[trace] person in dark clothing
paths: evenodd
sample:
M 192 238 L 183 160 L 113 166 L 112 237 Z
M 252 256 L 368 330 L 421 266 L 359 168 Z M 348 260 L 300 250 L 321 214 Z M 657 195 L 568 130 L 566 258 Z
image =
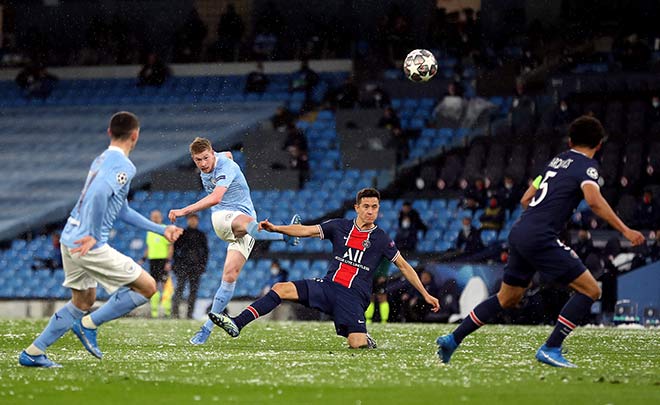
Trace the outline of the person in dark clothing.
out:
M 320 77 L 315 71 L 310 68 L 307 60 L 303 59 L 299 70 L 293 74 L 293 78 L 290 84 L 290 92 L 304 92 L 306 96 L 306 101 L 311 99 L 312 91 L 320 81 Z
M 498 231 L 502 229 L 505 218 L 505 214 L 504 210 L 498 203 L 497 197 L 490 198 L 488 207 L 485 209 L 484 214 L 480 216 L 479 220 L 481 221 L 481 230 L 494 230 Z
M 60 233 L 52 233 L 52 249 L 51 254 L 47 257 L 36 257 L 32 265 L 31 266 L 32 270 L 50 270 L 52 275 L 56 269 L 60 269 L 63 267 L 62 256 L 60 248 Z
M 413 208 L 411 202 L 405 201 L 399 213 L 399 218 L 398 220 L 399 228 L 395 237 L 395 242 L 401 251 L 407 256 L 416 250 L 417 240 L 417 235 L 418 231 L 422 231 L 425 234 L 428 228 L 421 218 L 419 212 Z
M 511 214 L 519 205 L 520 198 L 522 197 L 522 191 L 520 187 L 516 186 L 514 181 L 512 177 L 508 175 L 504 176 L 503 186 L 499 190 L 497 194 L 498 200 L 503 208 Z
M 192 214 L 187 217 L 188 226 L 183 235 L 174 243 L 174 261 L 173 270 L 177 280 L 172 303 L 172 314 L 174 318 L 179 318 L 179 304 L 183 296 L 183 292 L 187 282 L 189 285 L 188 307 L 186 317 L 191 320 L 199 286 L 201 276 L 205 271 L 208 259 L 209 251 L 207 238 L 205 233 L 197 229 L 199 224 L 199 218 L 197 214 Z
M 171 74 L 169 67 L 159 58 L 157 54 L 152 52 L 148 56 L 147 63 L 142 68 L 138 76 L 138 86 L 154 86 L 158 87 L 165 83 Z
M 197 9 L 192 9 L 183 25 L 177 31 L 175 35 L 174 54 L 174 61 L 178 63 L 184 63 L 201 62 L 203 43 L 208 33 L 207 27 L 200 17 Z
M 20 88 L 24 91 L 24 95 L 29 98 L 47 98 L 52 91 L 58 78 L 48 72 L 45 66 L 36 63 L 27 66 L 19 72 L 15 79 L 15 81 Z
M 244 92 L 247 93 L 264 93 L 270 82 L 270 80 L 264 72 L 263 62 L 257 62 L 256 69 L 248 74 L 246 81 Z
M 380 128 L 386 128 L 391 130 L 395 128 L 401 128 L 401 123 L 399 118 L 395 110 L 391 106 L 387 106 L 383 111 L 383 116 L 379 120 L 377 126 Z
M 271 118 L 271 122 L 274 130 L 281 132 L 284 132 L 289 126 L 289 124 L 294 124 L 294 116 L 287 108 L 283 106 L 279 106 L 274 114 Z
M 593 242 L 591 238 L 591 234 L 586 230 L 582 229 L 578 231 L 578 236 L 576 244 L 572 247 L 581 260 L 586 261 L 588 256 L 596 252 Z
M 456 248 L 460 253 L 469 254 L 477 252 L 484 248 L 479 231 L 472 225 L 472 221 L 470 217 L 464 217 L 462 221 L 462 228 L 459 232 L 456 243 Z
M 660 226 L 660 208 L 656 203 L 652 191 L 647 190 L 643 192 L 642 200 L 636 208 L 635 219 L 637 226 L 644 229 L 654 229 Z
M 217 29 L 217 35 L 218 39 L 216 47 L 217 47 L 217 54 L 222 61 L 234 61 L 236 60 L 238 48 L 245 30 L 245 26 L 242 17 L 237 13 L 234 4 L 228 4 L 225 11 L 220 17 Z
M 331 94 L 331 102 L 339 108 L 343 109 L 347 109 L 354 108 L 358 100 L 359 96 L 359 90 L 352 76 L 348 76 L 345 80 L 344 83 Z

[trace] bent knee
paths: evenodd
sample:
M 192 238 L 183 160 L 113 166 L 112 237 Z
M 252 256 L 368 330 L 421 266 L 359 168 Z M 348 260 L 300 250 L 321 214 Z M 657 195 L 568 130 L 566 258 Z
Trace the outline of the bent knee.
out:
M 140 294 L 147 298 L 151 298 L 157 291 L 157 284 L 154 279 L 150 281 L 150 282 L 145 285 L 142 289 L 138 291 Z
M 517 307 L 522 297 L 520 296 L 504 296 L 498 295 L 498 300 L 502 308 L 506 309 L 510 309 L 515 308 Z
M 586 295 L 595 301 L 601 298 L 602 292 L 601 288 L 600 287 L 596 285 L 588 290 L 585 295 Z

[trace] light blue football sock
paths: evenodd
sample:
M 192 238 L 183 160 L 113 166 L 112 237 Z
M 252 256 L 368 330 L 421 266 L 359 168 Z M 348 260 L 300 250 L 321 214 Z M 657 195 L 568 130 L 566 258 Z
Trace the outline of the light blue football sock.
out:
M 130 312 L 135 308 L 148 302 L 150 300 L 140 294 L 133 291 L 126 287 L 122 287 L 113 294 L 110 297 L 107 302 L 91 314 L 90 317 L 92 321 L 97 327 L 104 323 L 120 317 Z
M 68 331 L 76 320 L 80 319 L 84 316 L 85 312 L 76 307 L 70 300 L 67 304 L 52 315 L 48 324 L 41 334 L 37 337 L 33 343 L 36 347 L 45 352 L 46 348 L 50 346 Z
M 211 309 L 211 312 L 220 313 L 224 310 L 231 299 L 235 290 L 236 282 L 227 282 L 223 280 L 220 286 L 215 295 Z M 204 325 L 207 329 L 211 330 L 215 325 L 211 320 L 207 320 Z
M 258 230 L 258 224 L 256 221 L 252 221 L 247 225 L 246 230 L 249 235 L 256 239 L 257 238 Z

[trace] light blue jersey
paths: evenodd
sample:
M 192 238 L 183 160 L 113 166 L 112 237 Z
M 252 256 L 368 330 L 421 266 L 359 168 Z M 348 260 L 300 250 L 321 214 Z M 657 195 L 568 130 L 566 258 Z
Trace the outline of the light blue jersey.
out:
M 223 153 L 214 152 L 216 160 L 215 169 L 210 173 L 200 173 L 203 186 L 207 193 L 211 194 L 216 187 L 220 186 L 228 188 L 220 203 L 210 208 L 213 212 L 221 210 L 239 211 L 256 219 L 257 217 L 250 195 L 250 190 L 244 175 L 241 171 L 237 163 L 230 159 Z
M 115 146 L 111 146 L 95 159 L 92 164 L 79 199 L 70 214 L 61 236 L 61 243 L 70 248 L 76 247 L 75 241 L 89 235 L 96 239 L 97 243 L 93 249 L 106 245 L 111 228 L 118 217 L 128 223 L 163 235 L 165 227 L 154 223 L 148 220 L 128 206 L 127 199 L 131 182 L 136 173 L 136 168 L 120 148 Z

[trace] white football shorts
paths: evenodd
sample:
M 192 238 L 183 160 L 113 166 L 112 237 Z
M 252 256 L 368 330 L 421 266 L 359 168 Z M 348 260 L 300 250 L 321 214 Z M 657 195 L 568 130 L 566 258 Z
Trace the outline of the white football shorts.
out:
M 235 218 L 240 215 L 246 215 L 245 213 L 238 211 L 221 210 L 213 212 L 211 219 L 213 228 L 216 234 L 220 239 L 229 243 L 227 250 L 238 250 L 245 258 L 247 260 L 254 246 L 254 238 L 247 234 L 241 238 L 236 238 L 232 229 L 232 223 Z
M 85 255 L 71 254 L 68 247 L 61 245 L 62 258 L 65 278 L 62 286 L 78 290 L 84 290 L 97 287 L 98 281 L 110 295 L 119 288 L 135 281 L 141 274 L 143 269 L 131 258 L 123 254 L 107 244 L 96 249 L 91 250 Z

